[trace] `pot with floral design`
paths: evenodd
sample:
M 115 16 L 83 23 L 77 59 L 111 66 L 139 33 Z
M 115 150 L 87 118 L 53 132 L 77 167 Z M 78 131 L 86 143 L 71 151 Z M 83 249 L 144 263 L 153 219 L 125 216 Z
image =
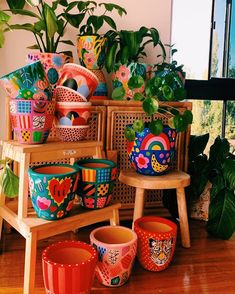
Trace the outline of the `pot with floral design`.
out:
M 78 168 L 79 179 L 77 193 L 80 197 L 81 205 L 84 207 L 91 209 L 99 209 L 105 207 L 110 203 L 112 196 L 113 189 L 115 184 L 117 170 L 116 165 L 113 161 L 104 159 L 83 159 L 78 161 L 74 164 L 77 170 Z
M 126 283 L 130 277 L 137 250 L 137 236 L 135 232 L 128 228 L 123 226 L 104 226 L 93 230 L 90 235 L 90 239 L 91 243 L 98 253 L 98 261 L 95 272 L 98 279 L 103 285 L 111 287 L 117 287 L 122 285 Z
M 138 219 L 134 221 L 134 230 L 138 237 L 138 246 L 137 253 L 138 259 L 140 263 L 146 270 L 153 271 L 161 271 L 167 268 L 171 262 L 174 254 L 177 236 L 177 225 L 173 222 L 165 218 L 153 216 L 145 216 Z
M 122 64 L 116 65 L 116 69 L 112 76 L 111 75 L 113 89 L 117 88 L 122 86 L 125 90 L 125 94 L 124 99 L 128 100 L 132 100 L 133 99 L 133 95 L 138 92 L 141 93 L 144 91 L 144 86 L 138 89 L 134 90 L 130 90 L 128 86 L 128 82 L 131 77 L 141 75 L 146 82 L 150 77 L 151 79 L 152 71 L 152 66 L 148 65 L 149 64 L 133 62 L 132 63 L 121 65 Z
M 32 204 L 35 211 L 38 217 L 49 220 L 56 220 L 65 217 L 71 210 L 73 206 L 73 203 L 77 186 L 77 170 L 74 166 L 67 164 L 45 164 L 47 165 L 36 166 L 28 169 L 30 195 L 32 200 Z
M 5 89 L 7 96 L 13 99 L 23 99 L 27 100 L 31 99 L 36 100 L 52 100 L 52 95 L 51 88 L 48 81 L 46 74 L 42 65 L 40 61 L 37 61 L 30 64 L 24 66 L 0 78 L 0 85 Z
M 60 53 L 50 53 L 32 52 L 27 55 L 27 62 L 30 63 L 40 60 L 43 66 L 47 76 L 49 82 L 53 89 L 54 90 L 61 75 L 61 72 L 64 65 L 65 64 L 69 62 L 73 62 L 73 58 Z
M 169 168 L 174 158 L 175 143 L 177 134 L 175 130 L 167 126 L 164 126 L 162 133 L 156 136 L 150 132 L 149 128 L 145 127 L 143 131 L 139 133 L 137 131 L 135 134 L 135 141 L 128 141 L 127 146 L 128 155 L 132 165 L 136 171 L 138 173 L 146 175 L 160 175 L 166 172 Z

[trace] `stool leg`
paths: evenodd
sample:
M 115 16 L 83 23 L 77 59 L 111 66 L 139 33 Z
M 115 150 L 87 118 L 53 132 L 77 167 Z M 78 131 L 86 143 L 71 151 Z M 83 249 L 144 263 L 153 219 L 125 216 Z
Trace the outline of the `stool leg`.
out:
M 140 188 L 136 188 L 135 200 L 134 209 L 133 221 L 132 226 L 132 230 L 134 227 L 134 221 L 139 218 L 143 216 L 144 203 L 145 189 Z
M 112 217 L 110 219 L 110 225 L 116 226 L 114 225 L 119 225 L 119 210 L 117 209 L 113 209 L 112 213 Z
M 24 294 L 34 294 L 35 275 L 36 265 L 37 245 L 37 234 L 35 233 L 31 233 L 27 236 L 26 240 L 25 257 L 24 282 Z
M 185 196 L 185 192 L 184 188 L 178 188 L 177 190 L 176 188 L 177 198 L 178 210 L 179 216 L 180 226 L 182 245 L 183 247 L 188 248 L 191 246 L 190 243 L 189 225 L 188 224 L 187 209 Z

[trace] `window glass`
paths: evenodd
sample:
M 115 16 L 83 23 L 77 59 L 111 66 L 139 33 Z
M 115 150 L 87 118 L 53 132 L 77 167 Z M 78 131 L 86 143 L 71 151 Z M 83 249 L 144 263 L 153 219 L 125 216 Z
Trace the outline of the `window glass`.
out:
M 231 25 L 230 30 L 229 47 L 229 54 L 228 71 L 228 77 L 230 77 L 235 78 L 235 1 L 233 1 L 231 11 Z

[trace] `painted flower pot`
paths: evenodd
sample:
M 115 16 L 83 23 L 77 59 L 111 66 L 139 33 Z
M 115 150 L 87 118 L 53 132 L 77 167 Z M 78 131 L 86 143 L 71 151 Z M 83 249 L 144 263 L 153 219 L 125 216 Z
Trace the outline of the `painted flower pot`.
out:
M 115 184 L 117 170 L 116 165 L 113 161 L 102 159 L 84 159 L 76 162 L 74 166 L 78 169 L 79 177 L 79 182 L 78 186 L 77 193 L 80 197 L 81 205 L 84 207 L 91 209 L 99 209 L 105 207 L 110 203 L 112 196 L 113 189 Z
M 91 70 L 97 77 L 99 81 L 99 83 L 93 95 L 90 99 L 91 101 L 96 100 L 104 100 L 108 99 L 108 90 L 106 80 L 104 75 L 102 71 L 103 70 Z
M 75 142 L 80 141 L 86 139 L 88 131 L 90 126 L 89 125 L 73 126 L 56 125 L 56 135 L 61 141 L 70 142 Z
M 43 218 L 49 220 L 56 220 L 65 217 L 71 210 L 73 206 L 73 203 L 77 186 L 77 169 L 69 164 L 48 164 L 46 165 L 36 166 L 29 169 L 28 173 L 29 177 L 29 181 L 30 195 L 32 200 L 32 204 L 34 209 L 36 213 L 39 218 Z
M 31 99 L 36 100 L 52 100 L 52 95 L 51 88 L 48 81 L 46 74 L 42 65 L 40 61 L 36 61 L 36 62 L 29 64 L 14 71 L 0 78 L 0 85 L 5 89 L 6 93 L 10 98 L 17 99 L 23 99 L 27 100 Z
M 77 293 L 89 294 L 92 286 L 95 274 L 95 269 L 97 262 L 97 252 L 91 245 L 78 241 L 69 241 L 65 240 L 51 245 L 44 249 L 42 255 L 42 259 L 43 277 L 46 293 L 61 294 L 79 294 Z
M 103 226 L 105 227 L 100 227 L 92 231 L 90 235 L 90 239 L 91 243 L 98 253 L 98 261 L 97 266 L 95 272 L 98 279 L 103 285 L 111 287 L 117 287 L 125 284 L 128 280 L 131 274 L 133 264 L 135 259 L 137 248 L 137 236 L 135 232 L 128 228 L 121 226 Z
M 174 254 L 177 236 L 177 225 L 173 222 L 167 219 L 159 217 L 153 216 L 146 216 L 136 220 L 134 223 L 134 230 L 138 237 L 138 248 L 137 253 L 138 259 L 142 267 L 150 271 L 161 271 L 167 268 L 171 262 Z
M 131 161 L 132 165 L 136 171 L 138 173 L 146 175 L 160 175 L 166 172 L 169 168 L 174 158 L 174 152 L 176 136 L 177 135 L 175 130 L 170 128 L 171 127 L 164 126 L 163 132 L 157 136 L 152 134 L 148 128 L 144 128 L 144 130 L 140 133 L 136 132 L 136 136 L 135 140 L 127 143 L 127 149 L 130 161 Z
M 57 103 L 58 102 L 87 102 L 87 99 L 80 94 L 79 94 L 74 90 L 67 87 L 61 86 L 57 86 L 56 89 L 55 94 Z
M 89 100 L 98 86 L 99 81 L 95 74 L 91 71 L 80 65 L 78 65 L 74 63 L 68 63 L 66 64 L 65 64 L 62 70 L 61 77 L 58 82 L 59 87 L 60 86 L 64 86 L 72 89 L 76 91 L 84 97 L 88 99 Z
M 135 93 L 142 93 L 144 90 L 144 85 L 140 88 L 139 89 L 135 89 L 134 91 L 129 89 L 128 84 L 129 79 L 134 76 L 141 75 L 146 81 L 151 77 L 152 73 L 152 66 L 142 63 L 130 63 L 127 65 L 118 65 L 116 71 L 111 75 L 113 89 L 117 88 L 118 87 L 124 87 L 126 94 L 125 93 L 124 99 L 128 100 L 132 100 Z
M 64 65 L 65 64 L 69 62 L 73 62 L 73 58 L 69 56 L 67 56 L 63 54 L 51 53 L 32 52 L 27 55 L 27 62 L 29 63 L 40 60 L 43 66 L 47 76 L 49 82 L 54 90 L 56 86 L 59 79 L 60 78 L 62 69 Z
M 89 102 L 57 102 L 56 105 L 55 118 L 56 116 L 56 124 L 62 126 L 80 126 L 89 125 L 89 124 L 91 117 L 91 103 Z
M 55 106 L 55 101 L 34 100 L 14 99 L 10 99 L 10 117 L 12 128 L 14 131 L 16 139 L 21 143 L 34 144 L 45 143 L 52 127 L 53 122 L 54 118 Z

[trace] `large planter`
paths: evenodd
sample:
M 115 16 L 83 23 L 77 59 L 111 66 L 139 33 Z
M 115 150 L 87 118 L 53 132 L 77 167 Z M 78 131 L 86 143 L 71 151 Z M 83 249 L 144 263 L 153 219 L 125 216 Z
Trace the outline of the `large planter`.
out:
M 142 267 L 150 271 L 162 271 L 168 267 L 173 258 L 176 243 L 177 235 L 177 225 L 171 221 L 167 219 L 159 217 L 151 216 L 146 216 L 136 220 L 134 223 L 134 230 L 138 237 L 138 248 L 137 253 L 138 259 Z
M 133 100 L 134 93 L 138 93 L 136 92 L 142 93 L 144 90 L 144 86 L 138 89 L 134 90 L 130 90 L 128 86 L 128 82 L 131 77 L 139 75 L 143 77 L 146 82 L 151 76 L 152 74 L 152 66 L 149 65 L 144 63 L 133 63 L 135 62 L 127 64 L 121 65 L 117 65 L 116 68 L 115 72 L 111 75 L 113 89 L 117 88 L 122 86 L 125 90 L 125 94 L 124 99 L 129 100 Z
M 80 197 L 81 203 L 82 206 L 91 209 L 98 209 L 102 208 L 106 206 L 110 203 L 112 196 L 113 188 L 115 183 L 117 170 L 116 165 L 113 161 L 101 159 L 83 159 L 85 160 L 80 160 L 75 163 L 75 166 L 78 170 L 79 174 L 79 181 L 78 186 L 77 193 Z
M 83 242 L 75 241 L 63 241 L 51 245 L 44 249 L 42 255 L 42 261 L 44 285 L 47 293 L 60 294 L 79 294 L 77 293 L 89 294 L 93 283 L 95 272 L 95 268 L 97 261 L 97 252 L 92 246 Z
M 69 164 L 49 164 L 45 165 L 37 166 L 29 169 L 28 173 L 29 177 L 29 181 L 30 195 L 32 200 L 32 204 L 34 209 L 36 213 L 39 218 L 43 218 L 49 220 L 56 220 L 65 217 L 71 210 L 73 206 L 73 203 L 77 186 L 77 169 Z
M 176 136 L 176 131 L 167 126 L 164 126 L 163 132 L 157 136 L 152 134 L 147 126 L 141 133 L 136 133 L 135 140 L 127 143 L 127 149 L 129 157 L 133 167 L 138 173 L 146 175 L 160 175 L 166 172 L 170 166 L 174 157 L 174 152 Z
M 40 61 L 36 61 L 36 62 L 29 64 L 18 69 L 0 78 L 0 85 L 5 89 L 7 96 L 13 99 L 23 99 L 27 100 L 31 99 L 36 100 L 52 100 L 52 94 L 51 90 L 46 74 L 42 65 Z
M 96 269 L 96 276 L 101 283 L 106 286 L 113 287 L 117 287 L 122 285 L 126 283 L 130 277 L 132 268 L 136 254 L 137 244 L 137 236 L 135 232 L 128 228 L 120 226 L 105 226 L 96 229 L 91 232 L 90 237 L 90 241 L 93 246 L 98 252 L 98 261 Z
M 62 69 L 64 65 L 65 64 L 69 62 L 73 62 L 73 58 L 65 55 L 64 54 L 52 53 L 48 53 L 32 52 L 27 55 L 27 62 L 29 63 L 40 60 L 42 64 L 47 75 L 48 81 L 54 90 L 56 86 L 59 79 L 60 78 Z

